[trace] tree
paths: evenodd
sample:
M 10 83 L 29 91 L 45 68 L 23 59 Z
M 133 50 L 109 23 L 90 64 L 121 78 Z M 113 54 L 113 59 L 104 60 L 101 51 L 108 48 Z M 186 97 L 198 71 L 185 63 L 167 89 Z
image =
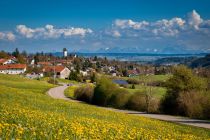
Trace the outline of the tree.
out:
M 78 73 L 75 71 L 71 71 L 70 75 L 69 76 L 69 80 L 76 80 L 77 82 L 78 77 Z
M 93 71 L 90 76 L 90 79 L 92 83 L 96 82 L 97 78 L 95 73 Z
M 20 55 L 18 48 L 16 48 L 14 52 L 12 54 L 13 56 L 18 57 L 19 53 Z
M 66 51 L 68 50 L 65 48 L 63 48 L 63 52 Z
M 2 51 L 0 53 L 0 58 L 8 58 L 9 56 L 6 52 Z
M 192 70 L 184 66 L 178 66 L 180 67 L 176 67 L 174 70 L 173 76 L 166 82 L 167 92 L 166 96 L 165 97 L 162 102 L 162 109 L 165 113 L 174 114 L 184 114 L 184 112 L 183 108 L 180 108 L 178 98 L 182 92 L 184 94 L 193 91 L 202 91 L 207 89 L 207 84 L 205 80 L 195 75 L 193 75 Z
M 24 56 L 19 54 L 17 57 L 18 62 L 22 64 L 25 64 L 26 62 L 26 58 L 25 60 Z
M 94 61 L 97 61 L 98 57 L 97 59 L 97 56 L 94 56 Z
M 128 72 L 127 69 L 123 69 L 122 72 L 123 76 L 127 76 L 126 77 L 128 76 Z
M 39 60 L 39 57 L 37 53 L 34 57 L 35 64 L 38 64 Z
M 135 85 L 133 84 L 132 83 L 131 89 L 135 89 Z

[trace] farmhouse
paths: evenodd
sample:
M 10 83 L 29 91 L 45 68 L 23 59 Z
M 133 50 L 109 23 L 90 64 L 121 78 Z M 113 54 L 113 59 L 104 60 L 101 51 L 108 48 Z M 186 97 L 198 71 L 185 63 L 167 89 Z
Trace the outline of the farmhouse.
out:
M 139 75 L 139 73 L 135 70 L 128 70 L 128 77 L 131 77 Z
M 56 77 L 64 79 L 68 78 L 70 73 L 70 70 L 66 67 L 60 65 L 58 66 L 46 66 L 43 68 L 43 72 L 46 74 L 47 73 L 51 73 L 52 75 L 55 71 Z
M 3 59 L 0 59 L 0 65 L 4 65 L 17 63 L 17 61 L 15 57 L 10 57 L 12 58 L 5 59 L 1 58 Z
M 26 70 L 26 64 L 10 64 L 6 65 L 0 65 L 0 73 L 7 74 L 21 74 L 25 72 Z

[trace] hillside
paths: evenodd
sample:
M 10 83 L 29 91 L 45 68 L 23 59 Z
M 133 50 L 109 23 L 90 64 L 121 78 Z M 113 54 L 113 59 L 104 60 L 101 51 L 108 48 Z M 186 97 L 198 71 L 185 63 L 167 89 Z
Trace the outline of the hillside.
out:
M 56 100 L 51 98 L 45 94 L 47 90 L 53 86 L 43 81 L 29 80 L 18 76 L 0 75 L 0 139 L 58 139 L 131 139 L 202 139 L 210 139 L 210 134 L 209 130 L 187 126 L 180 125 L 146 118 L 122 114 L 102 109 L 100 109 L 90 105 L 79 103 L 69 102 L 61 100 Z
M 205 57 L 199 58 L 193 61 L 192 60 L 191 67 L 195 68 L 196 67 L 203 67 L 210 68 L 210 54 L 206 55 Z

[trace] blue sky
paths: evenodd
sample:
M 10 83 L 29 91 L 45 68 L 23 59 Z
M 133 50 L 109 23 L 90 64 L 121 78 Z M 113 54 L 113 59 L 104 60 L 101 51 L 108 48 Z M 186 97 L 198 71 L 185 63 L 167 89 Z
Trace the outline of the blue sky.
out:
M 152 53 L 189 53 L 210 52 L 210 41 L 207 40 L 210 36 L 210 0 L 176 0 L 172 1 L 166 0 L 149 0 L 145 1 L 141 0 L 105 0 L 103 1 L 95 0 L 13 0 L 0 0 L 0 50 L 5 50 L 10 51 L 17 47 L 21 50 L 26 50 L 31 52 L 40 51 L 61 51 L 63 47 L 67 47 L 70 51 L 93 52 L 129 52 Z

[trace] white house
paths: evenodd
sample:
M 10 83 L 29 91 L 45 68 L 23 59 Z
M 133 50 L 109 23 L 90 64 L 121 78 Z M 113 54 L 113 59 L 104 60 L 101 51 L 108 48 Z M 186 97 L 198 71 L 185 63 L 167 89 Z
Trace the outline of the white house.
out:
M 0 59 L 0 65 L 14 64 L 17 63 L 17 62 L 16 58 L 10 58 L 8 59 Z
M 69 77 L 70 71 L 68 68 L 60 65 L 56 65 L 58 66 L 46 66 L 43 68 L 43 72 L 46 73 L 54 73 L 55 71 L 56 77 L 63 79 L 65 79 Z
M 21 74 L 25 72 L 26 70 L 26 64 L 10 64 L 6 65 L 0 65 L 0 73 L 7 74 Z

